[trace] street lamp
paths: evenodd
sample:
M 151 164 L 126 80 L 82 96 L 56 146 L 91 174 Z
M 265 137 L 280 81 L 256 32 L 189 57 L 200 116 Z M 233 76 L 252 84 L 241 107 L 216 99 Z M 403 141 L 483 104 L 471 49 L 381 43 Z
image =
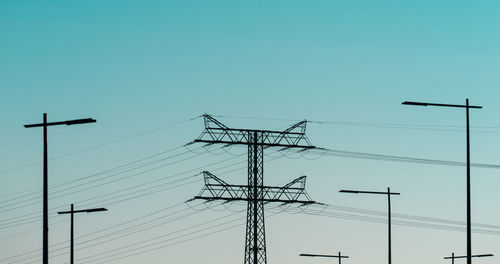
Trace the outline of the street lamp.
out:
M 472 264 L 471 255 L 472 250 L 471 247 L 471 212 L 470 189 L 470 152 L 469 119 L 469 108 L 480 109 L 483 107 L 481 106 L 473 106 L 469 105 L 469 99 L 466 99 L 466 105 L 447 104 L 427 103 L 423 102 L 419 102 L 405 101 L 401 103 L 405 105 L 426 106 L 453 107 L 454 108 L 466 108 L 466 164 L 467 162 L 466 169 L 466 181 L 467 195 L 466 193 L 467 199 L 467 264 Z
M 467 256 L 455 256 L 453 252 L 452 251 L 452 256 L 450 257 L 444 257 L 444 259 L 450 259 L 452 260 L 452 264 L 454 264 L 454 259 L 459 258 L 467 258 Z M 482 254 L 478 255 L 471 255 L 471 257 L 489 257 L 494 255 L 492 254 Z
M 392 264 L 391 247 L 391 204 L 390 199 L 391 195 L 400 195 L 400 193 L 390 192 L 390 189 L 391 188 L 387 187 L 387 192 L 364 191 L 350 190 L 341 190 L 338 192 L 347 193 L 352 193 L 357 194 L 361 193 L 366 194 L 380 194 L 387 195 L 388 201 L 388 264 Z
M 105 208 L 96 208 L 80 210 L 74 210 L 74 204 L 71 204 L 71 210 L 69 211 L 62 211 L 57 213 L 60 214 L 71 214 L 71 221 L 70 240 L 70 264 L 74 264 L 74 214 L 77 213 L 89 213 L 94 212 L 107 211 L 107 209 Z
M 338 258 L 338 263 L 341 264 L 341 259 L 344 258 L 349 258 L 349 256 L 345 256 L 341 255 L 341 253 L 339 250 L 338 255 L 325 255 L 309 254 L 301 254 L 298 256 L 315 257 L 321 257 L 334 258 Z
M 47 126 L 64 125 L 72 125 L 89 123 L 96 122 L 96 120 L 91 118 L 79 119 L 47 123 L 47 114 L 43 112 L 43 123 L 33 124 L 28 124 L 23 126 L 26 128 L 39 127 L 43 127 L 43 142 L 44 146 L 43 153 L 43 260 L 42 264 L 48 264 L 48 190 L 48 174 L 47 135 Z

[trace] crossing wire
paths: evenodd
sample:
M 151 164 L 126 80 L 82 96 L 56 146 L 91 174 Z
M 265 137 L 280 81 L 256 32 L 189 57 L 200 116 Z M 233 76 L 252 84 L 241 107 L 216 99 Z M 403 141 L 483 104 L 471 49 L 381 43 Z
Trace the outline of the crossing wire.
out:
M 100 183 L 87 188 L 74 191 L 70 193 L 59 195 L 60 196 L 51 197 L 51 200 L 67 196 L 68 195 L 72 194 L 93 188 L 101 186 L 121 180 L 146 173 L 151 171 L 171 165 L 175 164 L 182 161 L 187 160 L 185 159 L 178 161 L 169 163 L 155 168 L 140 172 L 130 175 L 126 176 L 103 183 Z M 1 211 L 0 212 L 5 212 L 10 211 L 21 208 L 26 207 L 30 205 L 39 204 L 36 202 L 32 202 L 32 203 L 12 208 L 5 209 Z M 109 179 L 109 177 L 118 176 L 126 172 L 120 172 L 122 173 L 117 173 L 107 177 L 102 179 Z M 23 216 L 34 215 L 37 213 L 33 213 L 31 214 L 25 215 Z M 5 219 L 0 222 L 2 222 L 6 221 L 7 219 Z M 8 220 L 12 220 L 12 218 L 9 218 Z M 188 158 L 192 158 L 194 156 L 192 156 Z M 90 183 L 94 183 L 96 182 L 92 182 Z
M 218 170 L 233 166 L 233 165 L 237 164 L 241 164 L 243 162 L 236 162 L 238 163 L 234 163 L 217 168 L 214 170 Z M 236 170 L 240 170 L 247 167 L 241 167 L 234 169 L 220 173 L 218 174 L 221 175 L 226 174 L 232 172 Z M 270 161 L 275 160 L 281 157 L 276 157 L 269 160 Z M 217 163 L 210 164 L 212 165 L 220 162 L 215 162 Z M 173 187 L 171 186 L 170 188 L 175 188 L 175 186 Z M 199 174 L 195 175 L 193 176 L 198 176 Z M 242 155 L 237 155 L 240 156 Z M 150 194 L 152 193 L 147 193 Z M 230 159 L 232 159 L 231 157 Z M 228 160 L 227 158 L 226 160 Z M 106 206 L 105 204 L 104 206 Z
M 358 159 L 373 160 L 388 161 L 397 162 L 414 163 L 421 164 L 438 165 L 451 166 L 458 166 L 462 167 L 466 166 L 466 162 L 461 162 L 455 161 L 434 159 L 420 158 L 405 156 L 392 155 L 380 154 L 364 152 L 359 152 L 342 150 L 326 148 L 318 148 L 316 149 L 301 151 L 294 151 L 302 155 L 310 154 L 314 155 L 329 156 L 337 157 Z M 471 167 L 481 168 L 496 169 L 500 169 L 500 165 L 496 164 L 476 163 L 470 163 Z M 290 150 L 283 150 L 286 151 L 292 151 Z
M 157 221 L 166 217 L 171 217 L 191 209 L 188 207 L 180 210 L 172 213 L 155 218 L 151 220 L 143 221 L 130 227 L 127 227 L 102 235 L 102 233 L 111 230 L 116 227 L 125 225 L 125 224 L 133 222 L 137 220 L 143 220 L 144 216 L 123 222 L 119 224 L 90 233 L 76 238 L 75 241 L 79 243 L 79 250 L 104 243 L 112 240 L 116 240 L 117 238 L 99 242 L 93 244 L 89 246 L 80 246 L 86 244 L 90 242 L 94 242 L 99 239 L 108 238 L 112 235 L 127 231 L 139 226 L 146 225 L 155 221 Z M 39 257 L 39 253 L 41 252 L 41 249 L 37 249 L 4 259 L 0 259 L 0 261 L 21 257 L 23 257 L 22 259 L 18 259 L 9 263 L 15 263 L 33 258 Z M 160 212 L 164 212 L 184 204 L 185 203 L 178 203 L 177 205 L 171 206 L 147 215 L 145 216 L 150 216 Z M 182 216 L 171 219 L 167 219 L 162 225 L 178 220 L 182 219 L 193 214 L 193 213 L 186 215 Z M 155 226 L 142 228 L 138 231 L 136 230 L 128 234 L 125 234 L 119 237 L 118 238 L 127 236 L 135 233 L 153 228 L 160 225 Z M 52 247 L 63 245 L 67 245 L 69 241 L 67 240 L 49 245 Z M 97 234 L 101 234 L 101 235 L 85 241 L 79 242 L 82 238 L 90 236 Z M 68 246 L 63 246 L 51 250 L 51 252 L 58 252 L 68 248 Z M 63 255 L 67 253 L 63 253 L 52 256 L 55 257 Z
M 364 127 L 385 128 L 404 129 L 423 130 L 438 131 L 461 132 L 465 132 L 463 125 L 449 125 L 427 124 L 419 124 L 397 123 L 364 122 L 360 122 L 327 120 L 305 120 L 309 123 L 318 124 L 323 124 L 345 126 L 359 126 Z M 235 119 L 257 120 L 272 121 L 276 121 L 297 122 L 304 121 L 304 119 L 301 120 L 297 119 L 276 118 L 258 117 L 243 116 L 221 115 L 212 115 L 210 116 L 217 117 Z M 480 130 L 473 130 L 476 129 L 500 129 L 500 126 L 473 126 L 471 132 L 482 133 L 500 133 L 500 131 Z
M 319 210 L 311 210 L 304 209 L 296 211 L 290 211 L 297 213 L 303 213 L 311 215 L 352 220 L 376 223 L 388 223 L 386 218 L 358 215 L 345 213 L 323 211 Z M 466 232 L 466 227 L 461 227 L 442 224 L 436 224 L 420 222 L 412 221 L 408 221 L 395 219 L 391 219 L 391 224 L 412 227 L 433 229 L 440 230 L 455 231 Z M 495 230 L 479 229 L 477 228 L 472 230 L 473 234 L 474 233 L 493 235 L 500 235 L 500 231 Z
M 149 239 L 144 241 L 125 246 L 121 248 L 112 250 L 97 254 L 98 255 L 104 255 L 106 256 L 100 258 L 84 261 L 81 263 L 89 263 L 104 260 L 97 263 L 103 263 L 125 258 L 139 254 L 138 252 L 127 255 L 122 255 L 133 251 L 143 249 L 168 241 L 201 232 L 202 230 L 165 240 L 147 245 L 143 245 L 138 248 L 130 249 L 124 252 L 111 254 L 113 255 L 105 255 L 105 253 L 114 252 L 118 250 L 128 248 L 134 245 L 141 245 L 141 244 L 156 240 L 156 238 Z M 345 219 L 376 223 L 386 223 L 386 219 L 376 217 L 362 216 L 349 214 L 335 213 L 320 213 L 316 210 L 311 212 L 305 212 L 305 213 L 314 215 Z M 424 223 L 394 220 L 394 224 L 397 225 L 421 228 L 426 228 L 453 231 L 466 231 L 462 228 L 458 228 L 454 226 L 440 225 Z M 475 229 L 474 233 L 480 233 L 500 235 L 500 232 L 492 232 L 489 230 L 479 230 Z M 143 253 L 177 244 L 176 242 L 172 244 L 164 245 L 154 248 L 150 248 L 144 251 Z M 282 210 L 281 206 L 275 206 L 282 211 L 288 212 L 290 210 Z M 278 212 L 273 212 L 272 209 L 267 209 L 272 213 L 280 213 Z M 108 259 L 115 256 L 121 256 L 118 258 Z M 97 256 L 95 255 L 83 259 L 91 258 Z M 297 211 L 301 212 L 304 210 L 300 209 Z M 202 237 L 206 235 L 196 236 L 198 237 Z M 222 224 L 216 225 L 221 227 Z
M 334 212 L 325 212 L 324 208 L 319 210 L 304 210 L 302 207 L 297 210 L 288 210 L 290 209 L 283 210 L 283 207 L 279 206 L 275 206 L 267 210 L 269 211 L 278 208 L 282 211 L 291 212 L 296 212 L 329 217 L 362 221 L 368 222 L 379 223 L 386 223 L 386 219 L 377 217 L 372 217 L 349 214 Z M 457 228 L 456 226 L 442 225 L 415 222 L 394 220 L 394 224 L 398 225 L 414 227 L 427 228 L 443 230 L 458 231 L 464 231 L 464 228 Z M 375 213 L 376 215 L 380 215 L 381 211 L 375 211 L 349 207 L 341 207 L 339 208 L 348 209 L 361 210 L 361 212 L 366 213 Z M 474 232 L 479 233 L 491 234 L 500 235 L 500 232 L 496 231 L 496 232 L 489 230 L 480 230 L 474 229 Z M 338 207 L 335 205 L 326 205 L 329 207 Z M 106 259 L 111 256 L 107 256 L 101 259 Z M 141 249 L 148 247 L 146 246 L 141 246 Z M 135 246 L 142 243 L 134 243 Z M 151 239 L 148 239 L 147 242 L 152 241 Z M 431 218 L 432 221 L 437 218 Z M 118 254 L 114 254 L 113 256 L 120 255 Z M 430 219 L 424 218 L 428 221 Z M 173 240 L 172 238 L 167 241 Z M 402 216 L 408 216 L 407 214 Z M 91 261 L 96 261 L 95 259 Z M 130 251 L 125 252 L 129 253 Z
M 100 148 L 121 142 L 134 138 L 162 130 L 177 126 L 178 125 L 193 121 L 201 117 L 201 115 L 196 117 L 180 121 L 173 123 L 160 127 L 155 128 L 142 132 L 132 135 L 128 136 L 101 144 L 93 146 L 80 150 L 74 152 L 68 153 L 53 157 L 49 158 L 49 161 L 55 160 L 75 155 L 81 153 Z M 38 161 L 40 162 L 35 162 L 4 170 L 0 172 L 0 174 L 5 174 L 5 173 L 14 171 L 38 165 L 42 163 L 42 161 Z M 11 193 L 6 195 L 12 195 Z
M 210 164 L 201 166 L 200 167 L 181 172 L 164 178 L 137 185 L 114 192 L 105 194 L 100 196 L 82 200 L 76 202 L 80 203 L 95 199 L 95 198 L 107 196 L 124 190 L 128 190 L 148 184 L 157 184 L 158 182 L 191 172 L 195 171 L 199 171 L 202 169 L 234 159 L 244 154 L 241 154 L 236 156 L 225 159 L 221 161 L 214 162 Z M 108 198 L 103 200 L 85 204 L 81 206 L 88 206 L 101 203 L 105 201 L 109 202 L 105 204 L 99 204 L 102 206 L 123 202 L 128 200 L 153 194 L 158 192 L 167 190 L 183 186 L 189 184 L 194 183 L 200 180 L 196 180 L 183 184 L 169 187 L 153 191 L 143 194 L 136 195 L 131 197 L 112 202 L 107 201 L 112 198 Z M 0 229 L 7 228 L 20 225 L 21 224 L 26 224 L 36 222 L 41 218 L 39 215 L 31 218 L 23 219 L 24 220 L 31 220 L 26 222 L 13 221 L 9 223 L 5 223 L 0 226 Z M 215 171 L 236 165 L 246 162 L 244 161 L 239 161 L 213 169 Z M 167 186 L 170 184 L 176 182 L 168 182 L 168 183 L 159 185 L 155 185 L 155 187 Z M 50 210 L 55 211 L 64 207 L 65 206 L 61 206 Z M 243 169 L 245 167 L 241 167 L 236 169 L 231 170 L 230 172 Z M 195 176 L 190 176 L 180 179 L 181 180 L 189 179 Z M 127 195 L 135 194 L 137 191 L 135 192 L 128 192 Z M 273 158 L 268 161 L 274 160 L 277 158 Z M 229 173 L 225 172 L 221 174 Z
M 121 169 L 126 168 L 139 162 L 155 157 L 183 148 L 183 146 L 180 146 L 164 151 L 159 152 L 137 160 L 120 165 L 116 167 L 95 173 L 91 174 L 92 175 L 82 177 L 77 179 L 65 182 L 60 184 L 56 184 L 48 189 L 52 191 L 55 189 L 63 187 L 68 185 L 74 183 L 89 179 L 94 178 L 101 175 Z M 5 203 L 27 197 L 32 195 L 41 193 L 43 191 L 37 191 L 26 194 L 21 195 L 17 197 L 2 201 L 0 203 Z M 186 152 L 172 156 L 170 157 L 174 157 L 182 155 L 188 153 Z M 132 169 L 132 170 L 144 167 L 140 165 Z M 36 199 L 43 197 L 41 195 L 35 198 Z M 163 160 L 157 160 L 158 163 Z M 12 204 L 7 206 L 15 205 L 16 203 Z M 25 200 L 30 201 L 34 199 L 29 199 L 30 200 Z M 59 190 L 54 193 L 60 192 Z M 6 207 L 5 205 L 0 208 Z M 66 188 L 62 190 L 68 190 Z M 125 172 L 120 172 L 123 173 Z

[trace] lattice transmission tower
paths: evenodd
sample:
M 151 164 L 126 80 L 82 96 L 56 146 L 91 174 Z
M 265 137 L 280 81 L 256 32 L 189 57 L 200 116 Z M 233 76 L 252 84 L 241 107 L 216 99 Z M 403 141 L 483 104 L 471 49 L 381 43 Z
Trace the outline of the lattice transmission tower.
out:
M 209 144 L 248 145 L 248 185 L 230 185 L 209 172 L 203 171 L 205 185 L 200 193 L 192 199 L 234 201 L 247 201 L 247 212 L 246 231 L 244 264 L 267 264 L 264 213 L 264 203 L 273 202 L 309 204 L 315 203 L 309 196 L 305 190 L 306 177 L 302 176 L 281 187 L 264 186 L 264 149 L 270 147 L 309 149 L 315 148 L 309 141 L 305 134 L 306 126 L 306 121 L 302 121 L 283 131 L 240 129 L 229 128 L 211 116 L 205 113 L 204 118 L 205 129 L 202 133 L 193 143 L 198 142 Z

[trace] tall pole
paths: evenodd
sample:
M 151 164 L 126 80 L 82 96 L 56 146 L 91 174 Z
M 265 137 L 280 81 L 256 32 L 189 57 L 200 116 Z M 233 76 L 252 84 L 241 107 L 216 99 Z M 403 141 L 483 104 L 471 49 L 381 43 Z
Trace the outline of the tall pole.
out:
M 352 193 L 357 194 L 361 193 L 368 194 L 372 194 L 387 195 L 388 199 L 388 264 L 392 264 L 391 244 L 391 209 L 390 196 L 393 195 L 400 195 L 400 193 L 392 192 L 390 192 L 390 188 L 388 187 L 387 187 L 387 192 L 366 191 L 350 190 L 340 190 L 340 192 L 345 193 Z
M 472 263 L 472 259 L 471 257 L 472 253 L 471 246 L 471 208 L 470 185 L 470 147 L 469 124 L 469 100 L 467 97 L 466 102 L 466 133 L 467 141 L 466 139 L 467 149 L 467 264 L 471 264 Z
M 48 240 L 48 233 L 49 229 L 48 224 L 48 151 L 47 128 L 48 126 L 63 125 L 71 125 L 91 123 L 96 122 L 96 120 L 91 118 L 69 120 L 56 122 L 47 122 L 47 114 L 43 112 L 43 123 L 33 124 L 27 124 L 23 126 L 26 128 L 39 127 L 43 127 L 43 226 L 42 231 L 43 235 L 42 242 L 43 246 L 42 263 L 44 264 L 48 264 L 48 249 L 49 245 Z
M 70 264 L 73 264 L 74 262 L 74 204 L 71 204 L 71 223 L 70 240 L 71 240 L 70 245 Z
M 387 190 L 388 204 L 388 264 L 391 264 L 392 260 L 391 249 L 391 204 L 390 200 L 391 192 L 390 194 L 390 189 L 388 186 Z
M 70 214 L 71 219 L 70 230 L 70 264 L 74 264 L 74 214 L 77 213 L 89 213 L 94 212 L 107 211 L 107 209 L 105 208 L 95 208 L 80 210 L 74 210 L 74 204 L 71 204 L 71 210 L 69 211 L 62 211 L 57 213 L 60 214 Z
M 47 114 L 43 112 L 43 141 L 44 145 L 43 156 L 43 264 L 48 264 L 48 228 L 49 230 L 48 223 L 48 161 L 47 126 Z
M 466 98 L 466 105 L 446 104 L 442 104 L 422 102 L 404 101 L 402 104 L 408 105 L 425 106 L 453 107 L 454 108 L 466 108 L 466 175 L 466 183 L 467 213 L 467 257 L 467 264 L 472 264 L 471 234 L 471 219 L 470 182 L 470 141 L 469 118 L 469 108 L 480 109 L 483 107 L 481 106 L 469 105 L 469 100 L 470 99 Z

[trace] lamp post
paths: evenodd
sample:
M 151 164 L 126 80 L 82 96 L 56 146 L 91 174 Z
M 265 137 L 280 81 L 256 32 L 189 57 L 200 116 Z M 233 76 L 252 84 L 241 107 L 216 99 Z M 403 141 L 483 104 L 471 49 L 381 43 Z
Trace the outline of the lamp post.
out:
M 48 264 L 48 190 L 48 159 L 47 155 L 48 151 L 47 142 L 47 126 L 64 125 L 72 125 L 89 123 L 96 122 L 96 120 L 91 118 L 70 120 L 55 122 L 47 122 L 47 115 L 45 112 L 43 115 L 43 123 L 33 124 L 28 124 L 23 126 L 26 128 L 39 127 L 43 127 L 43 142 L 44 146 L 43 153 L 43 257 L 42 264 Z
M 97 208 L 78 210 L 74 210 L 74 204 L 71 204 L 71 210 L 69 211 L 62 211 L 57 213 L 60 214 L 71 214 L 71 221 L 70 240 L 70 264 L 74 264 L 74 214 L 77 213 L 89 213 L 94 212 L 107 211 L 107 209 L 105 208 Z
M 456 108 L 466 108 L 466 182 L 467 210 L 467 264 L 472 264 L 471 255 L 472 250 L 471 245 L 471 210 L 470 187 L 470 147 L 469 114 L 469 108 L 480 109 L 483 107 L 481 106 L 475 106 L 469 105 L 469 99 L 466 99 L 466 105 L 446 104 L 431 103 L 421 102 L 405 101 L 401 103 L 405 105 L 426 106 L 451 107 Z
M 467 256 L 455 256 L 453 252 L 452 251 L 452 256 L 450 257 L 444 257 L 444 259 L 450 259 L 452 260 L 452 264 L 454 264 L 454 259 L 459 258 L 467 258 Z M 479 255 L 471 255 L 471 259 L 473 257 L 489 257 L 494 255 L 492 254 L 481 254 Z
M 341 259 L 344 258 L 349 258 L 349 256 L 347 256 L 341 255 L 341 252 L 339 250 L 338 255 L 325 255 L 309 254 L 304 254 L 304 253 L 299 255 L 299 256 L 314 257 L 321 257 L 334 258 L 338 258 L 338 263 L 341 264 Z
M 390 188 L 388 186 L 387 188 L 387 192 L 364 191 L 350 190 L 340 190 L 340 192 L 345 193 L 352 193 L 357 194 L 361 193 L 366 194 L 378 194 L 387 195 L 388 201 L 388 264 L 392 264 L 391 245 L 391 204 L 390 199 L 391 195 L 400 195 L 400 193 L 390 192 Z

